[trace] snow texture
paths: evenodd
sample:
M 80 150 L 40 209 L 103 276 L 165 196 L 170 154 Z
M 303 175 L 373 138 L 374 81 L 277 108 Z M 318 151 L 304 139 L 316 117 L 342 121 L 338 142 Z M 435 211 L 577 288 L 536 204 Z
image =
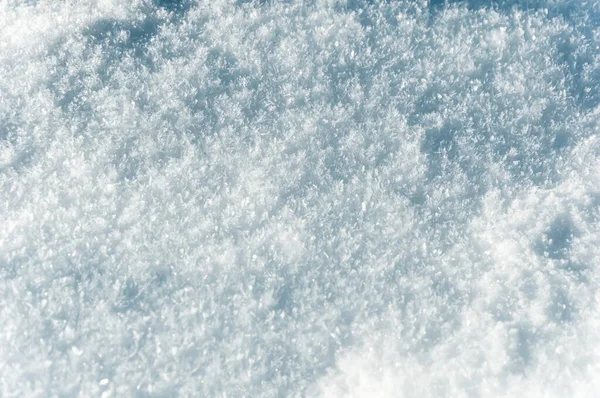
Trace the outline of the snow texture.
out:
M 0 397 L 516 397 L 593 397 L 600 389 L 600 4 L 597 0 L 450 1 L 314 0 L 300 1 L 0 0 Z

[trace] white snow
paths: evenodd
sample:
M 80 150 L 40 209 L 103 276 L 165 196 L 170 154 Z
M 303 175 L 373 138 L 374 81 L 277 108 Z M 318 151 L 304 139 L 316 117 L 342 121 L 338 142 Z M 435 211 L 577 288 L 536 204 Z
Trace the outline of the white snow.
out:
M 600 43 L 600 3 L 562 0 L 440 2 L 420 0 L 194 1 L 89 1 L 5 0 L 0 7 L 0 397 L 90 396 L 367 397 L 593 397 L 600 388 Z

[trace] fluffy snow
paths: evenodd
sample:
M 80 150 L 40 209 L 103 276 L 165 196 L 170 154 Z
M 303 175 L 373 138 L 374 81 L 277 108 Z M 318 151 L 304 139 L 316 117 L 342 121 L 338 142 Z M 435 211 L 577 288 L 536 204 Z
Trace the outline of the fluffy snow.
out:
M 466 1 L 384 0 L 237 1 L 2 0 L 0 8 L 0 397 L 100 396 L 105 397 L 503 397 L 593 397 L 600 389 L 600 2 L 594 0 Z

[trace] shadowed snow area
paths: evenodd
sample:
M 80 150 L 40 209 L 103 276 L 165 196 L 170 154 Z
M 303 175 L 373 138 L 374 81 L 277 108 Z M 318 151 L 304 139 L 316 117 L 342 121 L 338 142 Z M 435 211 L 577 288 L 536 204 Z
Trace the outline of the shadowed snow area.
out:
M 543 0 L 496 2 L 319 0 L 305 1 L 0 0 L 0 397 L 501 397 L 593 397 L 600 387 L 600 1 Z

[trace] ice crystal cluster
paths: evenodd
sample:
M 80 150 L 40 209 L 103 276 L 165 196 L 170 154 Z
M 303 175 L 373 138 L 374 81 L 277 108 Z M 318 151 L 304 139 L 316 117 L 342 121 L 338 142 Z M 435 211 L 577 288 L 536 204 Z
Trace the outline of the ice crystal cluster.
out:
M 538 397 L 597 396 L 600 387 L 600 2 L 593 0 L 466 1 L 378 0 L 235 1 L 1 0 L 0 5 L 0 397 Z

